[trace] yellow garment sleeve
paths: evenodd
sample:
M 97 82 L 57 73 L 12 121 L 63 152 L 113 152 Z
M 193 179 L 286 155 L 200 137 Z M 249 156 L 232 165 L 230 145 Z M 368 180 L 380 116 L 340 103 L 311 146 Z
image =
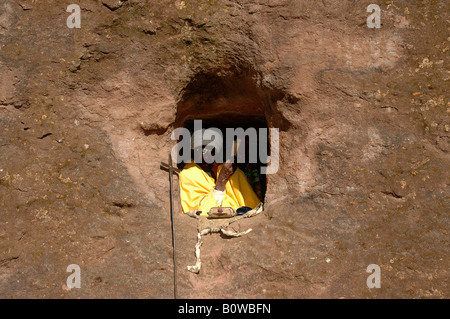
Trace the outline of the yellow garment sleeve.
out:
M 232 207 L 236 209 L 241 206 L 247 206 L 253 209 L 260 203 L 260 201 L 253 189 L 249 183 L 243 171 L 237 168 L 235 172 L 228 181 L 225 186 L 226 193 L 222 203 L 222 207 Z M 222 166 L 220 166 L 218 170 L 219 174 Z
M 188 163 L 179 175 L 180 185 L 180 196 L 182 208 L 184 213 L 191 210 L 201 210 L 205 215 L 211 207 L 217 206 L 217 203 L 214 197 L 213 190 L 215 186 L 215 181 L 195 163 Z

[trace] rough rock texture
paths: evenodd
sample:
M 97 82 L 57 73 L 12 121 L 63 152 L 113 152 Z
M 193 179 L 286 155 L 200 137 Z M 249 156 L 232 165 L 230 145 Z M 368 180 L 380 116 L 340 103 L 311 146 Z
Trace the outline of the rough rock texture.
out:
M 178 202 L 176 208 L 179 296 L 187 298 L 324 298 L 449 297 L 449 104 L 448 100 L 449 6 L 446 1 L 381 1 L 381 29 L 369 29 L 366 24 L 368 1 L 295 0 L 67 1 L 1 0 L 0 7 L 0 294 L 2 298 L 39 297 L 64 298 L 172 298 L 172 272 L 168 174 L 158 168 L 160 161 L 165 161 L 174 142 L 169 138 L 173 129 L 196 117 L 230 119 L 240 116 L 263 116 L 270 127 L 280 128 L 280 170 L 268 177 L 265 213 L 241 222 L 240 229 L 253 228 L 252 232 L 240 238 L 227 239 L 215 234 L 203 238 L 201 273 L 194 275 L 184 268 L 195 261 L 196 221 L 181 214 Z M 81 6 L 81 28 L 68 29 L 66 7 L 73 2 Z M 81 269 L 81 289 L 68 289 L 66 266 L 77 263 Z M 381 268 L 381 289 L 366 287 L 367 265 L 378 264 Z

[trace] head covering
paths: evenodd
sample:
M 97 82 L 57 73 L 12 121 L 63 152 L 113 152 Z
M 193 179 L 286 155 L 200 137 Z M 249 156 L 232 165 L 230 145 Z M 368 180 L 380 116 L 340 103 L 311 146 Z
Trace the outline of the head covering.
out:
M 214 147 L 216 150 L 216 152 L 220 152 L 223 147 L 223 136 L 221 131 L 217 128 L 210 128 L 206 129 L 202 128 L 204 129 L 194 131 L 192 135 L 191 142 L 191 148 L 194 149 L 195 147 L 208 145 Z

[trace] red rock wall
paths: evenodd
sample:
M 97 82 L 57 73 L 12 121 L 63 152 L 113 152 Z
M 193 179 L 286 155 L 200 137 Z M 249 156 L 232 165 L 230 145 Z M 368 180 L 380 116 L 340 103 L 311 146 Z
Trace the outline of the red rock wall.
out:
M 184 267 L 194 263 L 195 221 L 181 214 L 178 203 L 176 219 L 179 265 L 179 295 L 183 297 L 255 298 L 340 297 L 448 297 L 448 147 L 448 3 L 437 1 L 418 2 L 394 1 L 381 2 L 381 29 L 367 28 L 367 8 L 371 1 L 136 1 L 91 1 L 81 2 L 81 28 L 67 28 L 69 2 L 6 0 L 0 4 L 0 240 L 0 297 L 116 297 L 171 298 L 172 273 L 168 175 L 158 167 L 174 144 L 169 135 L 188 118 L 232 114 L 264 115 L 270 127 L 280 128 L 280 170 L 269 177 L 265 213 L 242 223 L 241 228 L 253 227 L 251 234 L 230 241 L 215 235 L 205 237 L 202 249 L 203 268 L 199 276 L 187 272 Z M 383 284 L 380 289 L 368 289 L 366 282 L 368 264 L 380 264 Z M 77 263 L 82 271 L 82 289 L 68 289 L 66 266 Z

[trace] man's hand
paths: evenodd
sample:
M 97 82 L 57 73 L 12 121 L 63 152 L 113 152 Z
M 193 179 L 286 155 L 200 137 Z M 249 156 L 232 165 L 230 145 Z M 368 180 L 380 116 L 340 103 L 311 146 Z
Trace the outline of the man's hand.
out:
M 229 162 L 225 162 L 223 165 L 217 180 L 215 189 L 220 191 L 224 191 L 225 190 L 225 186 L 230 177 L 234 174 L 236 167 L 233 163 Z

